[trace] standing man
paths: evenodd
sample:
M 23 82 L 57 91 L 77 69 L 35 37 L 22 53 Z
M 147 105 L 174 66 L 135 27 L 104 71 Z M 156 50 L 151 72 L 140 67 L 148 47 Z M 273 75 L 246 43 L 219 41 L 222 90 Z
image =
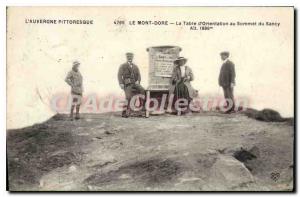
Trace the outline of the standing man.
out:
M 70 119 L 73 120 L 73 113 L 75 106 L 76 108 L 76 114 L 75 119 L 80 119 L 79 112 L 80 107 L 81 103 L 83 90 L 82 77 L 81 73 L 79 71 L 79 67 L 80 63 L 78 61 L 74 61 L 73 64 L 72 70 L 68 73 L 66 78 L 65 80 L 68 85 L 70 85 L 71 89 L 72 103 L 70 114 Z
M 235 71 L 235 66 L 233 62 L 229 60 L 229 55 L 230 55 L 228 51 L 225 51 L 220 53 L 221 58 L 223 62 L 220 72 L 219 77 L 219 86 L 221 86 L 223 88 L 224 96 L 227 101 L 227 107 L 229 107 L 229 105 L 233 105 L 225 112 L 228 113 L 229 113 L 233 111 L 235 107 L 233 91 L 235 84 L 235 76 L 236 78 Z
M 145 94 L 145 92 L 144 88 L 140 85 L 141 77 L 140 72 L 138 66 L 133 63 L 133 59 L 134 55 L 133 53 L 126 53 L 126 56 L 127 62 L 123 64 L 119 67 L 118 75 L 118 79 L 120 87 L 120 88 L 124 90 L 126 98 L 128 103 L 127 105 L 127 109 L 122 111 L 122 117 L 128 118 L 127 117 L 129 116 L 130 112 L 130 101 L 132 97 L 136 94 Z M 142 105 L 144 105 L 144 102 L 142 102 Z

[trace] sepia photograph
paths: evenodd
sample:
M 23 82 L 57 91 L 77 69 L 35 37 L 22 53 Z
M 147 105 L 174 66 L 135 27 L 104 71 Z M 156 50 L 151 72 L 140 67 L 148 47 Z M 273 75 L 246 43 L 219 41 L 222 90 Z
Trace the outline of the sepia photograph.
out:
M 6 11 L 6 128 L 6 145 L 7 191 L 35 191 L 136 192 L 178 191 L 193 192 L 295 192 L 295 186 L 295 87 L 295 7 L 256 7 L 122 6 L 7 6 Z

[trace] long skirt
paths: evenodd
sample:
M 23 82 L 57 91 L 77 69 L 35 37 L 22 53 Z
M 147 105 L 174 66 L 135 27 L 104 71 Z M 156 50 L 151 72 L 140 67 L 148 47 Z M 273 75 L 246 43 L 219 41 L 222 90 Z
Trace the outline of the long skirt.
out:
M 189 92 L 187 86 L 183 83 L 185 82 L 181 81 L 176 85 L 175 90 L 175 92 L 174 92 L 176 100 L 178 99 L 182 99 L 183 98 L 188 100 L 189 101 L 193 99 L 189 96 Z

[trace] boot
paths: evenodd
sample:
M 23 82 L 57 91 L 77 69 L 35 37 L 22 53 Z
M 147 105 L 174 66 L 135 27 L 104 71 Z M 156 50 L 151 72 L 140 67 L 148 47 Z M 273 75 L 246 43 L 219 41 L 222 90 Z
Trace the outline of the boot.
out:
M 76 114 L 75 118 L 76 120 L 80 119 L 79 111 L 80 107 L 80 105 L 77 105 L 76 108 Z
M 76 106 L 72 105 L 71 107 L 70 116 L 71 117 L 69 117 L 72 122 L 73 119 L 73 115 L 74 107 Z
M 128 110 L 123 110 L 122 113 L 122 117 L 127 118 L 128 118 L 127 113 L 126 111 Z
M 192 111 L 190 106 L 192 101 L 192 99 L 188 101 L 188 107 L 187 105 L 186 115 L 192 115 Z

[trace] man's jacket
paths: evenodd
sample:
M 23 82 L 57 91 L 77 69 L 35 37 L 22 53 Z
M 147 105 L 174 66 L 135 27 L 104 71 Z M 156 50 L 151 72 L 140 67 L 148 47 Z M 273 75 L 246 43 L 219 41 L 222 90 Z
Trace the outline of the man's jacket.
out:
M 126 85 L 135 83 L 137 81 L 141 82 L 141 77 L 139 69 L 136 65 L 132 63 L 132 67 L 128 64 L 130 63 L 123 63 L 119 68 L 118 74 L 118 78 L 119 84 L 123 84 Z
M 221 68 L 219 76 L 219 85 L 223 87 L 230 87 L 231 83 L 234 83 L 235 85 L 235 76 L 236 78 L 235 71 L 235 67 L 234 63 L 229 60 L 228 60 L 224 62 Z
M 71 87 L 71 93 L 81 95 L 83 91 L 82 78 L 82 76 L 80 72 L 78 71 L 76 72 L 72 70 L 67 74 L 66 80 L 65 78 L 66 83 L 70 85 Z

